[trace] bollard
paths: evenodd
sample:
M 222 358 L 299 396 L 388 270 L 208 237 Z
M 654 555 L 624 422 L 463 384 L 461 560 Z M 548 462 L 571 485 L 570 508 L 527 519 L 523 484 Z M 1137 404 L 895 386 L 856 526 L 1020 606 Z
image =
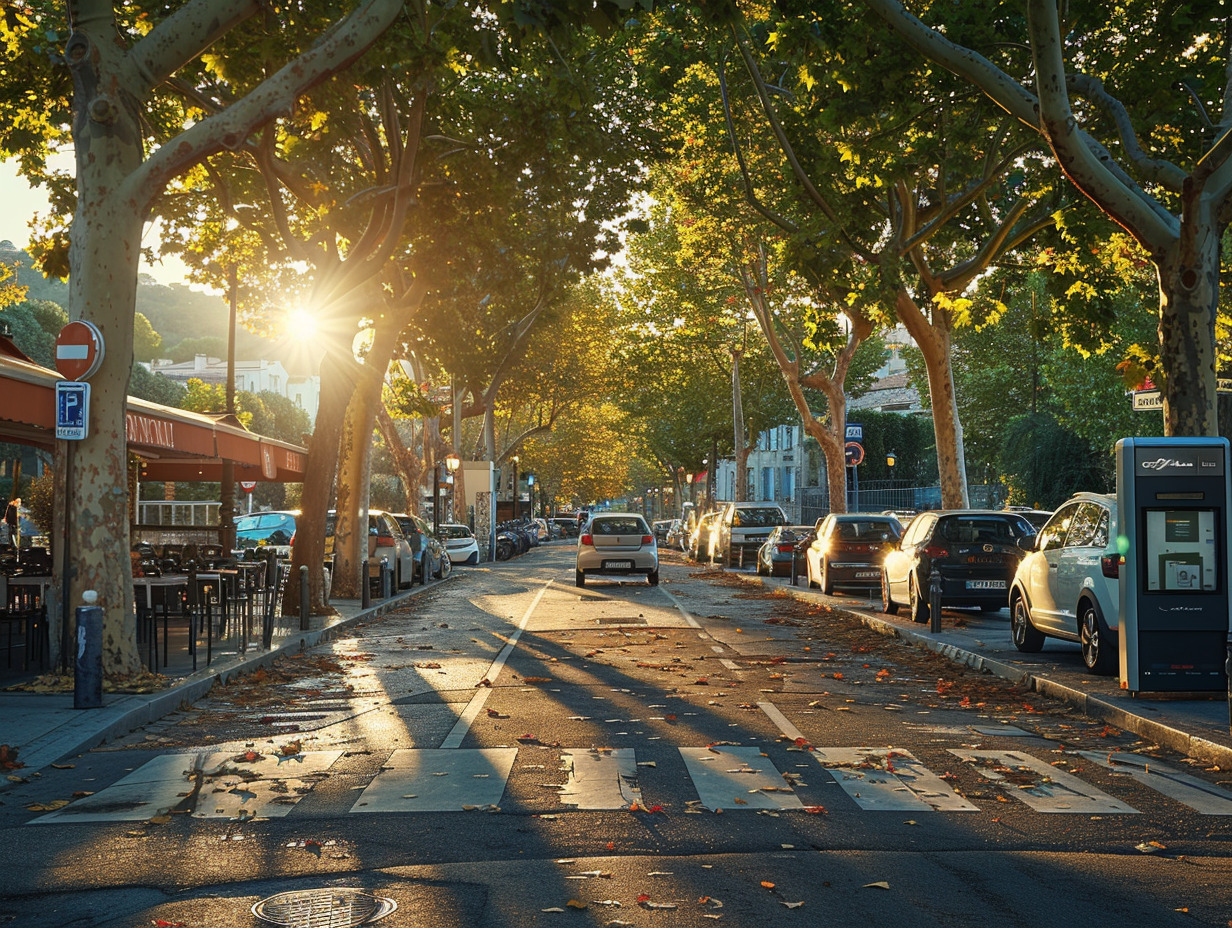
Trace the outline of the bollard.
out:
M 392 571 L 390 570 L 388 557 L 382 557 L 380 564 L 380 575 L 381 597 L 386 600 L 392 596 Z
M 941 608 L 942 580 L 940 570 L 934 566 L 930 576 L 929 587 L 930 622 L 930 632 L 938 634 L 941 630 Z
M 790 578 L 790 584 L 794 587 L 798 585 L 798 567 L 799 553 L 793 549 Z
M 82 598 L 86 605 L 76 608 L 77 642 L 77 654 L 74 685 L 74 708 L 81 709 L 102 707 L 103 678 L 102 651 L 103 609 L 97 606 L 98 595 L 95 590 L 84 591 Z
M 310 625 L 309 618 L 309 578 L 307 565 L 301 565 L 300 569 L 300 629 L 305 631 L 309 629 Z

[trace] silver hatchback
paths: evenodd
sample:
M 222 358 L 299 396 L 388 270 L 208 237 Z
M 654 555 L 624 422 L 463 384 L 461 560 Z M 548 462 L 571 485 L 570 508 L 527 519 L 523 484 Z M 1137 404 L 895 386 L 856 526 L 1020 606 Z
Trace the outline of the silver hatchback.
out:
M 1038 533 L 1035 549 L 1023 559 L 1014 578 L 1010 594 L 1013 641 L 1020 652 L 1038 653 L 1047 637 L 1080 642 L 1085 666 L 1094 673 L 1110 675 L 1118 671 L 1119 594 L 1118 579 L 1121 556 L 1117 548 L 1116 497 L 1107 494 L 1079 493 L 1058 509 Z
M 621 576 L 645 574 L 651 586 L 659 583 L 659 568 L 656 539 L 642 516 L 636 513 L 620 513 L 606 512 L 594 515 L 582 529 L 578 543 L 575 577 L 576 586 L 583 588 L 587 575 L 614 575 Z

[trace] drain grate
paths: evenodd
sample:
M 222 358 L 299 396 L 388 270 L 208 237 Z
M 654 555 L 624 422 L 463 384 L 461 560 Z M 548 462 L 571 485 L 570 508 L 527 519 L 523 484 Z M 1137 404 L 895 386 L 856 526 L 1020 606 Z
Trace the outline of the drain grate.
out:
M 393 912 L 397 907 L 395 900 L 352 889 L 319 889 L 281 893 L 260 901 L 252 906 L 252 913 L 263 921 L 288 928 L 348 928 L 373 923 Z
M 594 620 L 596 624 L 603 625 L 609 624 L 626 625 L 646 625 L 647 621 L 644 617 L 634 616 L 600 616 Z

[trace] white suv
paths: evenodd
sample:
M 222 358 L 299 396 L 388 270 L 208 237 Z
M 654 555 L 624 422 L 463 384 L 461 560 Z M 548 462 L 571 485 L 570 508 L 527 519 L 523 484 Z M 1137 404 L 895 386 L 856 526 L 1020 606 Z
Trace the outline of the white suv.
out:
M 1116 497 L 1108 494 L 1079 493 L 1058 509 L 1038 533 L 1035 549 L 1024 558 L 1017 570 L 1010 592 L 1011 623 L 1014 643 L 1020 652 L 1037 653 L 1048 636 L 1081 643 L 1084 663 L 1091 672 L 1110 676 L 1118 671 L 1119 596 L 1118 577 L 1122 557 L 1117 548 Z
M 755 565 L 757 553 L 775 527 L 789 523 L 781 507 L 772 502 L 731 502 L 722 507 L 716 529 L 717 544 L 712 549 L 723 565 L 731 567 L 743 564 L 751 567 Z

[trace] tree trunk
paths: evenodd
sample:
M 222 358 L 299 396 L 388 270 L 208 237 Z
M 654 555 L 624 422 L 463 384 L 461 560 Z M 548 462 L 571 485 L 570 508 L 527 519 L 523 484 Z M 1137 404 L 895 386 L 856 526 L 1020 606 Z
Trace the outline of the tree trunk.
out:
M 88 438 L 72 443 L 70 469 L 62 441 L 56 467 L 56 492 L 65 509 L 67 547 L 61 543 L 52 580 L 57 591 L 64 590 L 67 572 L 68 601 L 61 604 L 66 621 L 86 590 L 96 591 L 103 611 L 103 663 L 107 676 L 140 672 L 129 555 L 130 537 L 127 492 L 127 445 L 125 409 L 133 355 L 133 321 L 143 218 L 137 206 L 120 195 L 123 180 L 143 163 L 141 127 L 136 95 L 119 92 L 125 71 L 124 48 L 116 39 L 110 16 L 81 21 L 65 47 L 74 82 L 74 125 L 78 202 L 71 229 L 69 293 L 69 318 L 92 322 L 101 332 L 105 347 L 104 359 L 92 378 Z
M 382 404 L 377 409 L 377 423 L 392 459 L 394 468 L 401 484 L 406 498 L 406 512 L 420 514 L 419 487 L 424 463 L 407 446 L 398 430 L 397 423 Z
M 286 586 L 283 601 L 283 614 L 294 615 L 299 613 L 299 567 L 308 566 L 310 603 L 309 612 L 316 615 L 333 614 L 324 598 L 324 527 L 333 492 L 343 420 L 350 394 L 348 387 L 354 376 L 355 362 L 337 356 L 331 352 L 322 360 L 320 373 L 321 383 L 320 401 L 315 428 L 308 447 L 308 457 L 295 544 L 292 553 L 292 577 Z
M 739 367 L 739 362 L 742 355 L 742 349 L 732 349 L 732 375 L 734 442 L 735 464 L 735 482 L 733 499 L 737 502 L 747 502 L 747 467 L 748 451 L 746 447 Z
M 951 336 L 947 327 L 929 323 L 908 293 L 900 289 L 897 294 L 898 315 L 922 353 L 927 370 L 943 509 L 960 509 L 969 507 L 962 429 L 959 418 L 951 364 Z
M 1192 214 L 1187 210 L 1178 244 L 1167 250 L 1157 264 L 1160 292 L 1160 319 L 1158 330 L 1163 375 L 1164 421 L 1165 434 L 1171 436 L 1217 436 L 1215 324 L 1218 305 L 1220 257 L 1220 235 L 1211 216 L 1202 214 L 1204 203 L 1191 204 Z
M 469 523 L 466 500 L 465 477 L 463 468 L 460 463 L 454 475 L 451 500 L 452 504 L 451 520 L 456 523 Z M 461 450 L 462 414 L 462 402 L 466 389 L 455 385 L 452 389 L 452 414 L 451 447 L 453 455 L 461 462 L 463 458 Z

